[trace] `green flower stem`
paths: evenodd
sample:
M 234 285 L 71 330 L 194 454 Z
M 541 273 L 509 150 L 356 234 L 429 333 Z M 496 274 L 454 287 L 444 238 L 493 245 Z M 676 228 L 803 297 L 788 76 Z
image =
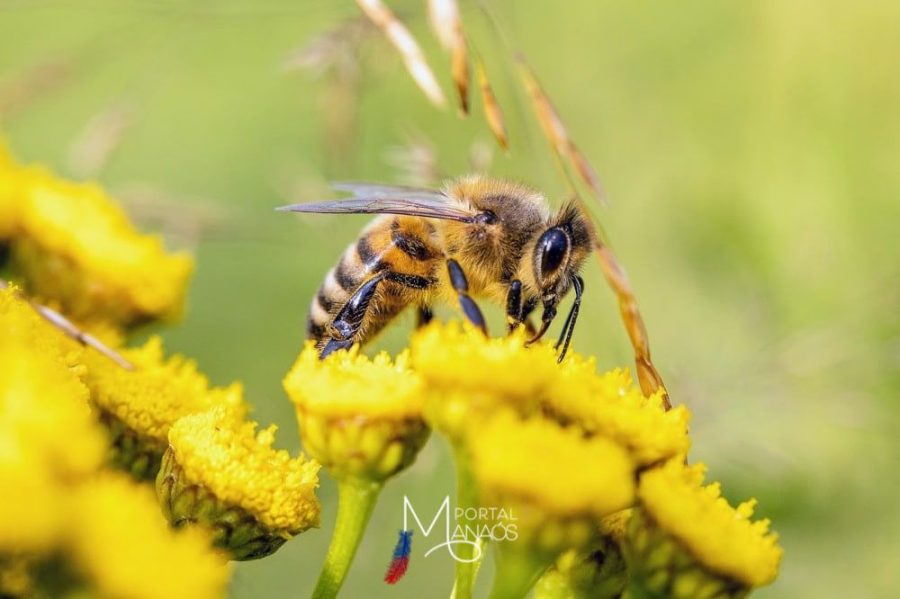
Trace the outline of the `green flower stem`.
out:
M 459 443 L 455 443 L 454 448 L 457 488 L 457 508 L 464 510 L 471 507 L 477 508 L 477 490 L 472 476 L 469 456 L 465 449 Z M 475 581 L 485 550 L 485 540 L 478 538 L 481 559 L 473 561 L 455 561 L 455 580 L 450 599 L 471 599 Z M 475 552 L 475 548 L 466 542 L 454 550 L 461 560 L 471 560 Z
M 543 556 L 525 549 L 514 548 L 500 549 L 498 545 L 495 579 L 488 599 L 520 599 L 526 595 L 544 572 L 553 563 L 553 556 Z
M 381 483 L 357 479 L 346 479 L 338 482 L 338 512 L 334 530 L 324 564 L 312 595 L 313 599 L 331 599 L 336 597 L 343 583 L 364 533 L 382 487 Z

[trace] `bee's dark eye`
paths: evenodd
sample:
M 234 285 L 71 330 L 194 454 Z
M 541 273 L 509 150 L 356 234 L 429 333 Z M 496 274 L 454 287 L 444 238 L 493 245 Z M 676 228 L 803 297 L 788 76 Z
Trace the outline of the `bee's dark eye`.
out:
M 539 240 L 538 245 L 538 251 L 540 254 L 541 273 L 545 276 L 558 270 L 561 266 L 569 250 L 569 240 L 566 234 L 558 228 L 554 227 L 546 231 Z
M 491 225 L 497 223 L 497 216 L 493 211 L 489 210 L 485 210 L 479 214 L 475 218 L 476 222 L 482 224 Z

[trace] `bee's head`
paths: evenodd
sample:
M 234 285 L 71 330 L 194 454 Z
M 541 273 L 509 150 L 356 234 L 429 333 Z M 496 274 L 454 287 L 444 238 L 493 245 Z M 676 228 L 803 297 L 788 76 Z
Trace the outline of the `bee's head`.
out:
M 587 216 L 575 202 L 564 205 L 535 242 L 532 257 L 532 267 L 535 284 L 540 294 L 540 298 L 543 305 L 542 332 L 544 332 L 556 314 L 556 306 L 572 285 L 586 257 L 590 254 L 594 244 L 593 229 Z

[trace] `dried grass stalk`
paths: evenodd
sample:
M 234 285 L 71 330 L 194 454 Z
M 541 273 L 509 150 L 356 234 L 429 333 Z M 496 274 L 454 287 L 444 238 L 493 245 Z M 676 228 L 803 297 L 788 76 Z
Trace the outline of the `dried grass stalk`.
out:
M 119 353 L 108 346 L 96 337 L 82 330 L 60 313 L 48 307 L 31 301 L 21 293 L 17 291 L 18 297 L 29 304 L 38 314 L 69 337 L 86 346 L 93 348 L 115 362 L 125 370 L 133 370 L 134 366 Z M 4 280 L 0 278 L 0 289 L 7 289 L 10 285 Z
M 451 72 L 458 95 L 460 103 L 461 112 L 466 116 L 469 111 L 469 84 L 470 76 L 469 67 L 468 50 L 458 4 L 455 0 L 429 0 L 428 4 L 429 20 L 438 40 L 443 47 L 451 52 Z
M 499 146 L 504 150 L 508 150 L 508 138 L 502 110 L 497 100 L 489 81 L 483 62 L 479 59 L 476 66 L 477 76 L 486 120 L 491 131 Z
M 560 159 L 567 158 L 592 194 L 603 205 L 607 204 L 606 196 L 596 172 L 583 154 L 573 142 L 558 112 L 543 89 L 535 76 L 522 57 L 517 56 L 521 76 L 541 127 L 553 150 Z
M 92 178 L 97 176 L 103 169 L 112 155 L 122 142 L 128 129 L 134 121 L 134 110 L 130 103 L 118 100 L 96 114 L 91 118 L 71 145 L 68 157 L 68 164 L 74 175 L 84 178 Z
M 458 95 L 462 114 L 467 115 L 469 112 L 469 90 L 470 74 L 467 45 L 461 30 L 451 51 L 451 72 Z
M 408 71 L 416 83 L 434 105 L 442 108 L 446 103 L 443 93 L 426 61 L 418 43 L 406 27 L 401 23 L 390 9 L 380 0 L 356 0 L 358 5 L 369 18 L 387 38 L 400 54 Z
M 455 0 L 428 0 L 428 7 L 429 21 L 441 45 L 447 50 L 451 50 L 456 42 L 458 32 L 461 31 L 461 19 L 458 5 Z
M 649 396 L 662 388 L 664 406 L 667 411 L 671 406 L 667 392 L 661 377 L 651 360 L 648 334 L 638 307 L 637 301 L 627 277 L 611 249 L 601 242 L 598 241 L 596 254 L 605 279 L 614 292 L 618 300 L 621 315 L 635 354 L 636 371 L 638 380 L 644 395 Z

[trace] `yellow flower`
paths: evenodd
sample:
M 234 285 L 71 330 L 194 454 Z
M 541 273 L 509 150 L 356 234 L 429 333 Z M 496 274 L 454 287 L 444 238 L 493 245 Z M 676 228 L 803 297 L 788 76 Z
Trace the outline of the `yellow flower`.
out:
M 88 586 L 94 588 L 96 595 L 110 597 L 130 597 L 136 599 L 198 599 L 223 597 L 230 570 L 222 558 L 211 551 L 206 535 L 194 530 L 174 532 L 168 529 L 151 491 L 118 475 L 106 474 L 78 489 L 73 499 L 70 536 L 71 558 Z
M 295 405 L 304 445 L 309 453 L 320 462 L 336 477 L 352 476 L 382 481 L 410 465 L 428 437 L 428 430 L 421 417 L 423 390 L 422 379 L 409 368 L 409 356 L 404 351 L 393 362 L 385 352 L 372 359 L 358 352 L 358 348 L 334 353 L 320 361 L 314 346 L 309 342 L 284 380 L 284 387 Z
M 293 460 L 285 450 L 273 450 L 275 426 L 255 433 L 256 423 L 242 421 L 226 408 L 218 407 L 206 412 L 182 418 L 171 429 L 169 435 L 170 446 L 157 479 L 157 488 L 167 517 L 175 526 L 187 521 L 198 521 L 216 531 L 216 545 L 228 548 L 237 558 L 248 559 L 270 554 L 289 538 L 319 524 L 320 505 L 315 495 L 319 465 L 301 455 Z M 230 526 L 220 526 L 227 521 Z
M 79 368 L 72 365 L 80 354 L 80 348 L 37 315 L 29 305 L 15 296 L 15 290 L 0 290 L 0 361 L 3 371 L 0 381 L 0 439 L 4 440 L 7 454 L 18 460 L 21 453 L 36 468 L 62 480 L 75 479 L 95 470 L 101 463 L 105 445 L 102 432 L 96 425 L 87 401 L 88 393 L 78 376 Z
M 60 179 L 38 166 L 17 169 L 18 225 L 14 234 L 13 263 L 15 271 L 23 277 L 29 292 L 61 304 L 64 313 L 78 320 L 105 319 L 128 325 L 155 318 L 175 316 L 180 312 L 188 280 L 193 267 L 191 258 L 185 254 L 166 254 L 159 238 L 138 233 L 120 208 L 97 185 L 73 183 Z
M 640 573 L 639 577 L 654 591 L 665 590 L 676 597 L 694 597 L 702 590 L 717 589 L 727 596 L 741 596 L 748 588 L 767 584 L 775 580 L 783 551 L 777 543 L 777 534 L 769 532 L 769 520 L 751 521 L 755 500 L 744 502 L 734 510 L 722 496 L 719 484 L 702 485 L 706 468 L 702 465 L 688 466 L 675 459 L 662 467 L 645 472 L 641 477 L 638 493 L 641 506 L 631 524 L 629 538 L 630 565 Z M 678 576 L 664 573 L 669 564 L 678 562 Z
M 14 440 L 6 437 L 6 431 L 0 431 L 0 486 L 3 490 L 2 508 L 0 512 L 0 566 L 5 556 L 18 553 L 35 555 L 47 553 L 57 541 L 63 525 L 61 502 L 62 487 L 50 474 L 36 456 Z
M 475 328 L 463 325 L 457 321 L 442 323 L 436 321 L 430 325 L 419 330 L 413 336 L 411 348 L 415 369 L 425 377 L 429 383 L 442 388 L 467 389 L 499 396 L 526 398 L 537 396 L 554 380 L 557 367 L 556 356 L 551 345 L 545 343 L 525 347 L 525 332 L 521 329 L 510 335 L 501 337 L 486 337 Z
M 417 331 L 412 337 L 411 352 L 414 368 L 426 381 L 427 391 L 425 407 L 426 420 L 455 442 L 461 441 L 474 422 L 507 404 L 524 416 L 536 413 L 540 396 L 555 381 L 557 367 L 556 358 L 551 346 L 540 343 L 526 348 L 523 330 L 505 337 L 488 338 L 472 327 L 453 321 L 447 323 L 436 322 Z
M 455 323 L 444 324 L 436 323 L 417 332 L 412 340 L 412 357 L 415 368 L 426 380 L 428 389 L 425 411 L 428 421 L 455 441 L 474 429 L 473 422 L 505 406 L 511 408 L 524 417 L 545 413 L 566 426 L 576 426 L 589 435 L 604 436 L 627 448 L 639 465 L 646 466 L 686 453 L 691 444 L 686 430 L 690 415 L 683 405 L 665 412 L 660 394 L 645 398 L 624 369 L 617 369 L 603 375 L 597 375 L 595 358 L 587 359 L 570 352 L 562 365 L 557 364 L 555 351 L 549 343 L 525 347 L 524 332 L 498 338 L 487 338 L 478 331 Z
M 645 466 L 687 453 L 690 446 L 687 427 L 691 415 L 685 406 L 677 406 L 668 411 L 664 409 L 661 391 L 648 398 L 634 385 L 627 371 L 623 369 L 616 369 L 602 375 L 596 375 L 595 358 L 586 359 L 571 353 L 560 367 L 557 383 L 549 387 L 542 403 L 546 412 L 563 423 L 571 423 L 591 435 L 597 434 L 610 438 L 627 448 L 639 465 Z
M 533 531 L 543 549 L 557 551 L 586 542 L 596 532 L 600 518 L 629 506 L 634 498 L 634 465 L 626 452 L 616 444 L 604 438 L 586 438 L 577 430 L 563 428 L 553 422 L 538 418 L 522 420 L 507 412 L 489 418 L 469 440 L 473 471 L 483 506 L 508 506 L 519 515 L 521 534 L 528 539 Z
M 226 388 L 212 388 L 205 376 L 198 371 L 196 363 L 179 355 L 165 359 L 160 338 L 152 338 L 142 347 L 121 352 L 135 367 L 133 371 L 126 370 L 96 352 L 85 352 L 84 360 L 88 370 L 85 381 L 91 391 L 91 399 L 100 410 L 101 420 L 107 428 L 112 440 L 110 459 L 116 465 L 130 471 L 138 478 L 155 479 L 162 455 L 168 445 L 169 428 L 181 417 L 206 411 L 215 406 L 224 405 L 243 410 L 242 390 L 238 383 Z

